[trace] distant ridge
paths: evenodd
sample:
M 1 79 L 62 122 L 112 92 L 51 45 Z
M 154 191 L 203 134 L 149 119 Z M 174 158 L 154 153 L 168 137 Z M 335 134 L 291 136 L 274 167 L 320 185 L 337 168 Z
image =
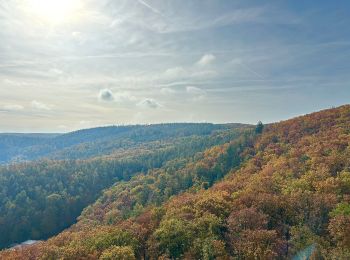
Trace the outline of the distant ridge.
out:
M 85 129 L 63 134 L 43 134 L 37 133 L 33 134 L 7 133 L 0 134 L 0 164 L 14 162 L 35 160 L 41 158 L 66 159 L 71 159 L 88 158 L 96 156 L 107 155 L 111 153 L 115 150 L 123 148 L 126 142 L 132 146 L 144 141 L 161 140 L 168 139 L 174 137 L 209 134 L 216 130 L 245 126 L 242 124 L 221 124 L 199 123 L 171 123 L 169 124 L 140 125 L 110 126 Z M 86 154 L 81 152 L 81 145 L 87 150 Z

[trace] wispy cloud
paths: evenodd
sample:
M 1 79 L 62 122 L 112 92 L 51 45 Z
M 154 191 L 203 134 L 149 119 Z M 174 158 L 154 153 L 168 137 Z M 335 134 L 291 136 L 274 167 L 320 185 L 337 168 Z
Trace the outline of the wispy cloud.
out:
M 241 59 L 233 59 L 233 60 L 229 62 L 234 65 L 238 65 L 245 70 L 257 77 L 262 79 L 266 78 L 260 73 L 259 73 L 253 69 L 249 66 L 242 62 Z
M 157 9 L 152 6 L 146 2 L 142 0 L 138 0 L 139 3 L 144 6 L 151 10 L 153 12 L 159 15 L 164 17 L 162 13 Z
M 161 93 L 164 95 L 170 95 L 175 93 L 177 92 L 173 89 L 168 87 L 164 87 L 162 88 L 161 89 Z
M 31 103 L 31 107 L 36 110 L 43 111 L 47 111 L 51 110 L 51 106 L 46 104 L 42 102 L 36 101 L 38 100 L 33 100 Z
M 2 111 L 12 112 L 16 111 L 20 111 L 24 109 L 25 108 L 21 105 L 15 104 L 5 104 L 7 105 L 3 105 L 3 107 Z
M 179 66 L 176 67 L 167 69 L 164 73 L 164 75 L 166 78 L 173 79 L 177 79 L 182 78 L 189 74 L 183 67 Z
M 147 99 L 144 99 L 138 103 L 137 102 L 137 106 L 144 108 L 156 109 L 161 107 L 161 104 L 159 103 L 155 100 L 150 98 L 145 98 Z
M 197 65 L 204 66 L 206 66 L 214 62 L 216 58 L 216 56 L 212 54 L 206 54 L 204 55 L 198 60 Z
M 186 87 L 186 91 L 189 95 L 190 94 L 192 100 L 196 101 L 204 99 L 207 93 L 206 91 L 200 88 L 193 86 L 188 86 Z

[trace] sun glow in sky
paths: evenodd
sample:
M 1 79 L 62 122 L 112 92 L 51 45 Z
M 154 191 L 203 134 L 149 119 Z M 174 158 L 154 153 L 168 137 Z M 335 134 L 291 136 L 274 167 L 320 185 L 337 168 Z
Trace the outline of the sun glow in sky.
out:
M 28 11 L 38 18 L 47 21 L 47 22 L 56 24 L 58 23 L 62 23 L 73 18 L 77 15 L 78 10 L 82 8 L 82 4 L 80 0 L 29 0 L 26 7 Z
M 282 120 L 298 115 L 350 102 L 350 0 L 295 1 L 255 0 L 57 0 L 0 0 L 0 132 L 65 132 L 82 128 L 115 124 L 129 124 L 171 122 L 230 122 L 255 123 L 260 120 L 264 123 Z

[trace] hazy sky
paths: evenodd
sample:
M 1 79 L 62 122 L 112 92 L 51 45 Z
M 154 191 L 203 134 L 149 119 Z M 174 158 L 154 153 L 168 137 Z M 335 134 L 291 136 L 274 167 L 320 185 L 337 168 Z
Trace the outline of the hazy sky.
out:
M 242 122 L 249 123 L 277 121 L 324 108 L 350 103 L 350 1 L 291 1 L 175 0 L 14 0 L 0 0 L 0 131 L 23 132 L 59 132 L 102 125 L 167 122 Z

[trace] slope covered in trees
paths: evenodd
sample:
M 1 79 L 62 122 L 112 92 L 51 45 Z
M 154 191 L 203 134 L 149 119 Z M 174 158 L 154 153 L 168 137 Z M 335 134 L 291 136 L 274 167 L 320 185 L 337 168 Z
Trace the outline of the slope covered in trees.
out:
M 189 158 L 170 160 L 162 167 L 134 177 L 127 182 L 118 183 L 105 191 L 95 203 L 84 210 L 77 224 L 47 241 L 19 250 L 3 251 L 0 255 L 2 259 L 121 259 L 121 255 L 126 259 L 216 259 L 287 259 L 304 252 L 310 253 L 313 259 L 350 259 L 350 106 L 344 106 L 269 125 L 255 131 L 245 130 L 241 137 L 224 144 L 209 148 L 204 152 Z
M 175 138 L 197 135 L 198 136 L 209 135 L 217 130 L 227 129 L 244 126 L 239 124 L 228 124 L 224 125 L 204 123 L 199 124 L 191 123 L 180 123 L 176 124 L 143 125 L 102 127 L 82 130 L 65 134 L 0 134 L 0 164 L 3 163 L 35 160 L 40 158 L 63 159 L 79 159 L 111 154 L 120 154 L 131 148 L 138 148 L 142 149 L 145 145 L 149 147 L 165 141 L 171 141 Z
M 56 134 L 16 134 L 2 133 L 0 136 L 0 164 L 7 162 L 19 160 L 22 156 L 21 154 L 23 149 L 27 149 L 29 147 L 44 143 L 56 137 Z
M 95 201 L 102 190 L 122 180 L 127 181 L 133 176 L 147 172 L 148 169 L 159 168 L 168 161 L 175 158 L 179 159 L 188 157 L 204 149 L 236 138 L 241 135 L 241 130 L 232 125 L 219 130 L 213 131 L 212 125 L 201 124 L 197 126 L 192 124 L 171 125 L 138 127 L 136 132 L 132 132 L 134 140 L 138 139 L 140 145 L 127 147 L 122 151 L 104 156 L 81 160 L 46 160 L 16 164 L 0 167 L 0 247 L 8 246 L 13 243 L 31 239 L 44 239 L 56 234 L 74 223 L 84 207 Z M 98 135 L 92 130 L 86 130 L 92 135 Z M 156 135 L 161 139 L 154 141 Z

